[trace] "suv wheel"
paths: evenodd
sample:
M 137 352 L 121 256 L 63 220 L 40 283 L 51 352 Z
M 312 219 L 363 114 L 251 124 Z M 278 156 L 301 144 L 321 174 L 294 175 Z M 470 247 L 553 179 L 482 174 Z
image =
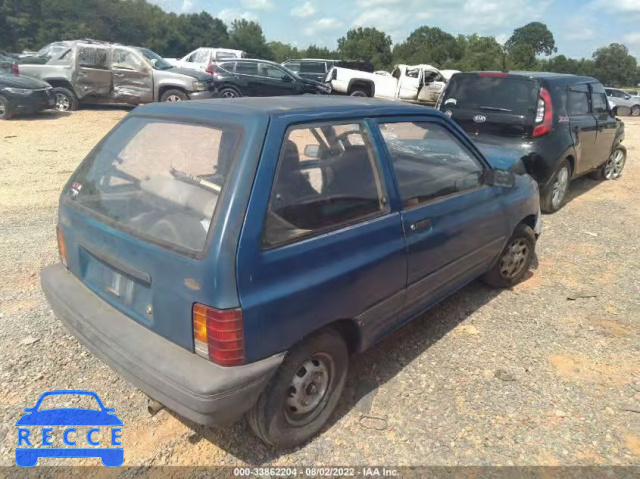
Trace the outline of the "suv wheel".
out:
M 9 102 L 2 96 L 0 96 L 0 120 L 2 120 L 9 119 L 12 115 L 12 111 L 11 113 Z
M 485 283 L 494 288 L 508 288 L 520 282 L 529 269 L 535 252 L 536 239 L 534 231 L 528 226 L 524 224 L 519 224 L 503 250 L 499 258 L 491 270 L 486 273 L 482 278 Z
M 174 89 L 165 91 L 161 97 L 161 102 L 174 102 L 185 101 L 189 100 L 187 94 L 180 90 Z
M 631 108 L 631 115 L 634 116 L 640 116 L 640 105 L 636 105 Z
M 351 91 L 350 96 L 357 97 L 368 97 L 368 96 L 367 92 L 359 88 L 356 88 Z
M 292 448 L 303 443 L 319 432 L 335 408 L 344 387 L 348 369 L 348 351 L 345 343 L 340 334 L 332 330 L 323 330 L 307 338 L 292 348 L 254 406 L 247 414 L 249 424 L 258 437 L 268 444 L 281 448 Z
M 228 87 L 221 89 L 219 93 L 219 98 L 237 98 L 241 96 L 239 92 L 233 88 L 229 87 Z
M 600 180 L 615 180 L 620 177 L 626 163 L 626 147 L 618 146 L 611 154 L 607 161 L 597 170 L 590 175 L 593 179 Z
M 571 168 L 567 160 L 563 160 L 542 193 L 541 204 L 542 211 L 546 213 L 553 213 L 559 210 L 562 206 L 568 189 L 571 173 Z
M 73 111 L 77 110 L 79 102 L 75 94 L 70 90 L 66 88 L 62 87 L 56 87 L 53 89 L 53 93 L 55 96 L 55 109 L 62 112 Z

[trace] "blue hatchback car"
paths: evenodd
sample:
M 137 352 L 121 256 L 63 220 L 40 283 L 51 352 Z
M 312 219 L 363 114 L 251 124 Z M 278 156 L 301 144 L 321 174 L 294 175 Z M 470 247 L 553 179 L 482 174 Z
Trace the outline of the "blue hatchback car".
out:
M 62 263 L 42 270 L 42 286 L 52 307 L 71 332 L 106 363 L 146 393 L 183 416 L 201 424 L 227 424 L 246 414 L 251 427 L 263 441 L 282 448 L 300 444 L 318 432 L 336 406 L 347 376 L 349 354 L 365 350 L 478 276 L 494 287 L 510 287 L 528 271 L 541 225 L 537 185 L 530 177 L 496 168 L 455 124 L 441 112 L 419 106 L 363 98 L 302 96 L 203 101 L 150 105 L 135 109 L 102 140 L 77 169 L 62 193 L 59 210 L 58 239 Z M 503 155 L 494 164 L 509 166 Z

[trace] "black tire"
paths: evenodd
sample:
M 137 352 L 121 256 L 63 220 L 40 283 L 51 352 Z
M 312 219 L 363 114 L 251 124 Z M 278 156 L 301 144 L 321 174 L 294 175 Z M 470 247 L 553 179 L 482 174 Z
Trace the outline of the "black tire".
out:
M 242 96 L 239 91 L 234 88 L 230 87 L 223 87 L 219 92 L 219 98 L 238 98 Z
M 12 109 L 11 111 L 10 106 L 8 100 L 2 96 L 0 96 L 0 120 L 5 120 L 10 118 L 13 114 Z
M 625 147 L 619 144 L 612 152 L 607 161 L 596 170 L 590 173 L 589 176 L 593 179 L 601 181 L 606 180 L 618 180 L 622 174 L 624 167 L 626 163 L 627 151 Z
M 74 92 L 66 88 L 62 87 L 53 87 L 53 93 L 56 99 L 55 107 L 54 108 L 58 111 L 64 112 L 69 111 L 74 111 L 78 109 L 79 103 L 78 99 Z
M 302 444 L 319 432 L 333 411 L 341 395 L 347 375 L 349 358 L 347 347 L 341 335 L 334 330 L 326 329 L 306 338 L 291 349 L 254 406 L 247 414 L 248 422 L 256 435 L 266 443 L 278 448 L 289 449 Z M 302 392 L 302 398 L 308 398 L 311 403 L 318 401 L 317 405 L 305 415 L 292 406 L 292 403 L 298 404 L 298 392 L 294 384 L 297 381 L 306 386 L 298 388 Z M 325 382 L 324 393 L 319 397 L 313 398 L 314 393 L 307 392 L 312 385 L 317 396 L 316 386 L 322 388 Z M 314 360 L 328 372 L 326 381 L 323 380 L 320 367 L 315 366 Z M 308 374 L 311 382 L 307 384 L 305 378 Z
M 529 270 L 535 253 L 536 239 L 534 231 L 528 226 L 524 224 L 519 224 L 504 248 L 492 269 L 483 275 L 482 280 L 488 285 L 493 288 L 499 289 L 511 287 L 520 282 L 524 276 Z M 520 248 L 526 248 L 521 254 L 513 254 Z
M 571 177 L 571 167 L 568 161 L 566 159 L 561 162 L 544 189 L 541 195 L 541 210 L 545 213 L 554 213 L 562 208 Z M 564 182 L 564 187 L 560 184 Z
M 369 97 L 369 94 L 364 90 L 360 88 L 355 88 L 350 92 L 349 96 L 356 97 Z
M 164 92 L 161 97 L 161 102 L 170 102 L 185 101 L 189 100 L 188 95 L 184 92 L 180 90 L 175 89 L 171 89 Z
M 640 105 L 634 105 L 631 109 L 631 116 L 640 116 Z

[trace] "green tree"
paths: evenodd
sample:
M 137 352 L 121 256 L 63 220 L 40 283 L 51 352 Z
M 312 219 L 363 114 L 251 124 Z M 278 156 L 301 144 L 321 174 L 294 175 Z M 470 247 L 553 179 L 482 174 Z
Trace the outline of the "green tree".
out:
M 279 63 L 281 63 L 289 59 L 293 59 L 302 57 L 301 52 L 295 47 L 278 41 L 268 42 L 268 47 L 271 51 L 273 60 Z
M 505 67 L 505 52 L 503 46 L 498 43 L 495 38 L 491 36 L 487 37 L 475 34 L 467 36 L 459 35 L 457 41 L 463 51 L 462 58 L 458 61 L 454 63 L 454 68 L 462 71 L 483 70 L 503 70 Z
M 613 43 L 605 47 L 599 48 L 593 55 L 595 76 L 605 85 L 616 86 L 622 86 L 635 84 L 638 79 L 638 67 L 636 58 L 629 54 L 627 47 L 621 44 Z
M 374 28 L 369 27 L 365 28 L 359 27 L 348 31 L 345 36 L 338 39 L 338 53 L 342 58 L 350 60 L 366 60 L 371 62 L 376 69 L 383 69 L 388 68 L 392 65 L 391 38 L 385 33 Z
M 325 47 L 319 47 L 315 45 L 310 45 L 307 49 L 303 51 L 303 56 L 306 58 L 314 58 L 329 59 L 336 58 L 336 52 L 334 52 Z
M 451 68 L 462 59 L 464 51 L 464 46 L 460 44 L 454 36 L 436 27 L 432 27 L 422 26 L 411 33 L 405 42 L 399 44 L 393 49 L 394 63 L 419 64 L 431 64 L 440 68 Z
M 246 52 L 248 56 L 253 58 L 272 59 L 273 55 L 268 46 L 264 35 L 261 26 L 256 22 L 243 19 L 237 19 L 232 22 L 229 39 L 232 47 Z
M 540 22 L 532 22 L 524 26 L 516 29 L 508 40 L 505 45 L 508 51 L 512 51 L 516 47 L 524 45 L 529 46 L 533 49 L 534 56 L 543 54 L 547 56 L 557 52 L 553 35 L 546 25 Z
M 535 70 L 537 66 L 537 62 L 534 48 L 530 45 L 522 43 L 514 45 L 509 49 L 508 54 L 507 66 L 509 70 Z

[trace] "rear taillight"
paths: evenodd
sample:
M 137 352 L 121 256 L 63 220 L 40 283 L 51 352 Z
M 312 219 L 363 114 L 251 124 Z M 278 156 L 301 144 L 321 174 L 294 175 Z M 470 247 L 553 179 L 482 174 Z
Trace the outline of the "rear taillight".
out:
M 504 78 L 508 77 L 508 73 L 504 72 L 481 72 L 477 74 L 479 78 L 480 77 L 499 78 Z
M 209 66 L 205 69 L 206 73 L 213 74 L 216 72 L 216 62 L 213 62 L 209 64 Z
M 11 66 L 11 68 L 12 72 L 17 75 L 19 74 L 19 69 L 18 65 L 15 64 Z
M 193 319 L 194 345 L 196 354 L 205 357 L 222 366 L 235 366 L 243 364 L 245 360 L 244 329 L 242 313 L 240 309 L 219 310 L 196 302 L 193 307 Z
M 535 125 L 533 132 L 533 137 L 543 136 L 551 131 L 553 126 L 553 110 L 551 98 L 548 90 L 543 87 L 540 91 L 537 108 L 535 121 Z
M 65 240 L 64 235 L 62 231 L 59 227 L 56 227 L 57 240 L 60 259 L 61 263 L 67 268 L 67 256 Z

